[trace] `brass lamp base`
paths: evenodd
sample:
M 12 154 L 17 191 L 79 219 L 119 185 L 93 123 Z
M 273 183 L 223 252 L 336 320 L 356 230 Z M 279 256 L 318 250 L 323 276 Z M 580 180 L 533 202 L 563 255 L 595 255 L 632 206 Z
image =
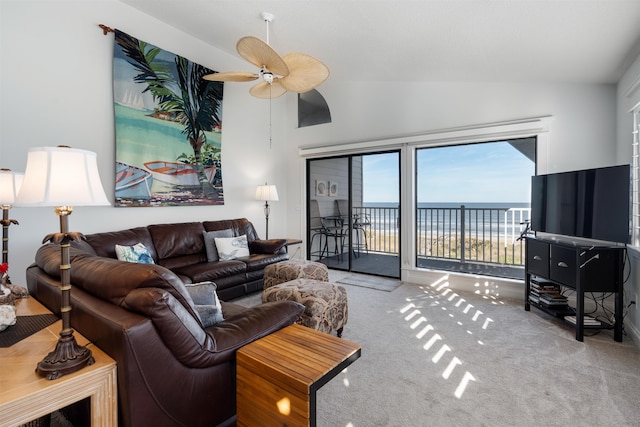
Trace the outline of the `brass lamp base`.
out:
M 58 379 L 62 376 L 76 371 L 93 364 L 95 361 L 90 350 L 83 346 L 78 345 L 73 334 L 73 330 L 65 332 L 61 332 L 55 350 L 51 352 L 41 361 L 37 364 L 36 372 L 50 380 Z

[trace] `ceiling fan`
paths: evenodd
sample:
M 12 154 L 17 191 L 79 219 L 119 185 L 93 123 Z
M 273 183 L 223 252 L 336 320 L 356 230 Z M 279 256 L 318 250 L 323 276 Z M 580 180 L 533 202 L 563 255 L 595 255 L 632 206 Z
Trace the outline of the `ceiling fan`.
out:
M 204 79 L 212 81 L 246 82 L 263 79 L 250 88 L 250 94 L 258 98 L 269 99 L 279 97 L 288 91 L 299 93 L 307 92 L 318 86 L 328 78 L 330 72 L 327 66 L 314 57 L 304 53 L 295 52 L 286 54 L 281 57 L 276 51 L 269 46 L 269 24 L 274 18 L 273 14 L 262 12 L 261 16 L 267 24 L 267 43 L 258 38 L 251 36 L 242 37 L 236 44 L 236 50 L 243 58 L 260 69 L 259 72 L 237 71 L 221 72 L 204 76 Z

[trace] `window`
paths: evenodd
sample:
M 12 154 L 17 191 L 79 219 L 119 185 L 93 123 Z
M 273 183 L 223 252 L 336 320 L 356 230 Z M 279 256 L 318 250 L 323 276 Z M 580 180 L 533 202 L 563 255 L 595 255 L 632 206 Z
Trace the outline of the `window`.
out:
M 300 147 L 299 152 L 302 157 L 310 160 L 352 155 L 362 153 L 376 153 L 399 150 L 399 165 L 400 207 L 397 222 L 400 226 L 399 231 L 400 261 L 402 276 L 409 280 L 421 280 L 425 277 L 421 268 L 416 265 L 416 226 L 419 222 L 416 216 L 416 163 L 416 150 L 423 148 L 520 139 L 535 138 L 536 144 L 536 152 L 542 153 L 542 168 L 537 172 L 544 173 L 546 169 L 546 160 L 549 144 L 549 130 L 553 116 L 527 118 L 509 122 L 491 123 L 438 130 L 386 139 L 367 140 L 346 144 L 332 144 L 304 147 Z M 309 195 L 315 197 L 314 181 L 317 179 L 330 181 L 331 177 L 316 177 L 307 173 L 306 179 Z M 338 191 L 338 197 L 344 186 L 340 185 Z M 312 246 L 310 241 L 306 246 Z
M 416 263 L 417 267 L 486 274 L 503 277 L 522 278 L 524 274 L 523 242 L 519 238 L 530 215 L 531 176 L 535 175 L 536 155 L 536 137 L 498 141 L 419 148 L 416 152 Z

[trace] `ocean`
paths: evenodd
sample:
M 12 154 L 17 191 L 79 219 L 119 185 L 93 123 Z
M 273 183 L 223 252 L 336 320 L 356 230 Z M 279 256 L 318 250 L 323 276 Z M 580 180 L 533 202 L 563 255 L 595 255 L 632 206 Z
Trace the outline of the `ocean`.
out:
M 488 234 L 504 236 L 518 235 L 523 227 L 521 223 L 530 218 L 530 203 L 520 202 L 507 203 L 503 202 L 468 202 L 464 203 L 444 202 L 428 202 L 426 203 L 418 203 L 418 210 L 416 214 L 417 229 L 419 237 L 428 234 L 444 234 L 459 233 L 461 229 L 461 206 L 465 206 L 465 231 L 470 234 Z M 363 204 L 363 208 L 356 208 L 357 213 L 364 214 L 370 219 L 371 229 L 384 233 L 397 233 L 400 223 L 398 203 L 371 202 Z

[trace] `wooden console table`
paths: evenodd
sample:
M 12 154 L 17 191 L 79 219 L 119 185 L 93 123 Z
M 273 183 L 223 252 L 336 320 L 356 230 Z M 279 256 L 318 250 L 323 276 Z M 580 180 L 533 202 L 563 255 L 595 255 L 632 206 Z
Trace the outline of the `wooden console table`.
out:
M 237 427 L 258 425 L 267 426 L 316 426 L 316 391 L 361 356 L 361 347 L 353 343 L 300 325 L 294 324 L 247 345 L 237 351 Z
M 552 315 L 563 318 L 568 315 L 575 315 L 576 340 L 583 341 L 584 329 L 614 329 L 614 341 L 623 342 L 623 279 L 625 247 L 616 246 L 579 245 L 560 241 L 529 237 L 526 242 L 525 285 L 525 310 L 529 311 L 532 305 Z M 531 297 L 531 286 L 532 276 L 548 280 L 556 284 L 576 291 L 576 309 L 560 308 L 546 305 L 539 301 L 533 301 Z M 614 293 L 614 318 L 612 324 L 601 320 L 599 325 L 590 326 L 584 324 L 585 304 L 585 293 L 591 292 Z
M 89 346 L 95 360 L 94 364 L 55 380 L 48 380 L 38 375 L 35 370 L 37 363 L 53 350 L 58 339 L 62 322 L 58 321 L 7 348 L 0 348 L 0 424 L 4 427 L 9 427 L 21 425 L 89 397 L 91 401 L 91 427 L 108 427 L 117 426 L 117 393 L 116 362 L 76 331 L 74 335 L 79 345 Z M 46 314 L 50 312 L 32 297 L 16 300 L 17 316 Z

